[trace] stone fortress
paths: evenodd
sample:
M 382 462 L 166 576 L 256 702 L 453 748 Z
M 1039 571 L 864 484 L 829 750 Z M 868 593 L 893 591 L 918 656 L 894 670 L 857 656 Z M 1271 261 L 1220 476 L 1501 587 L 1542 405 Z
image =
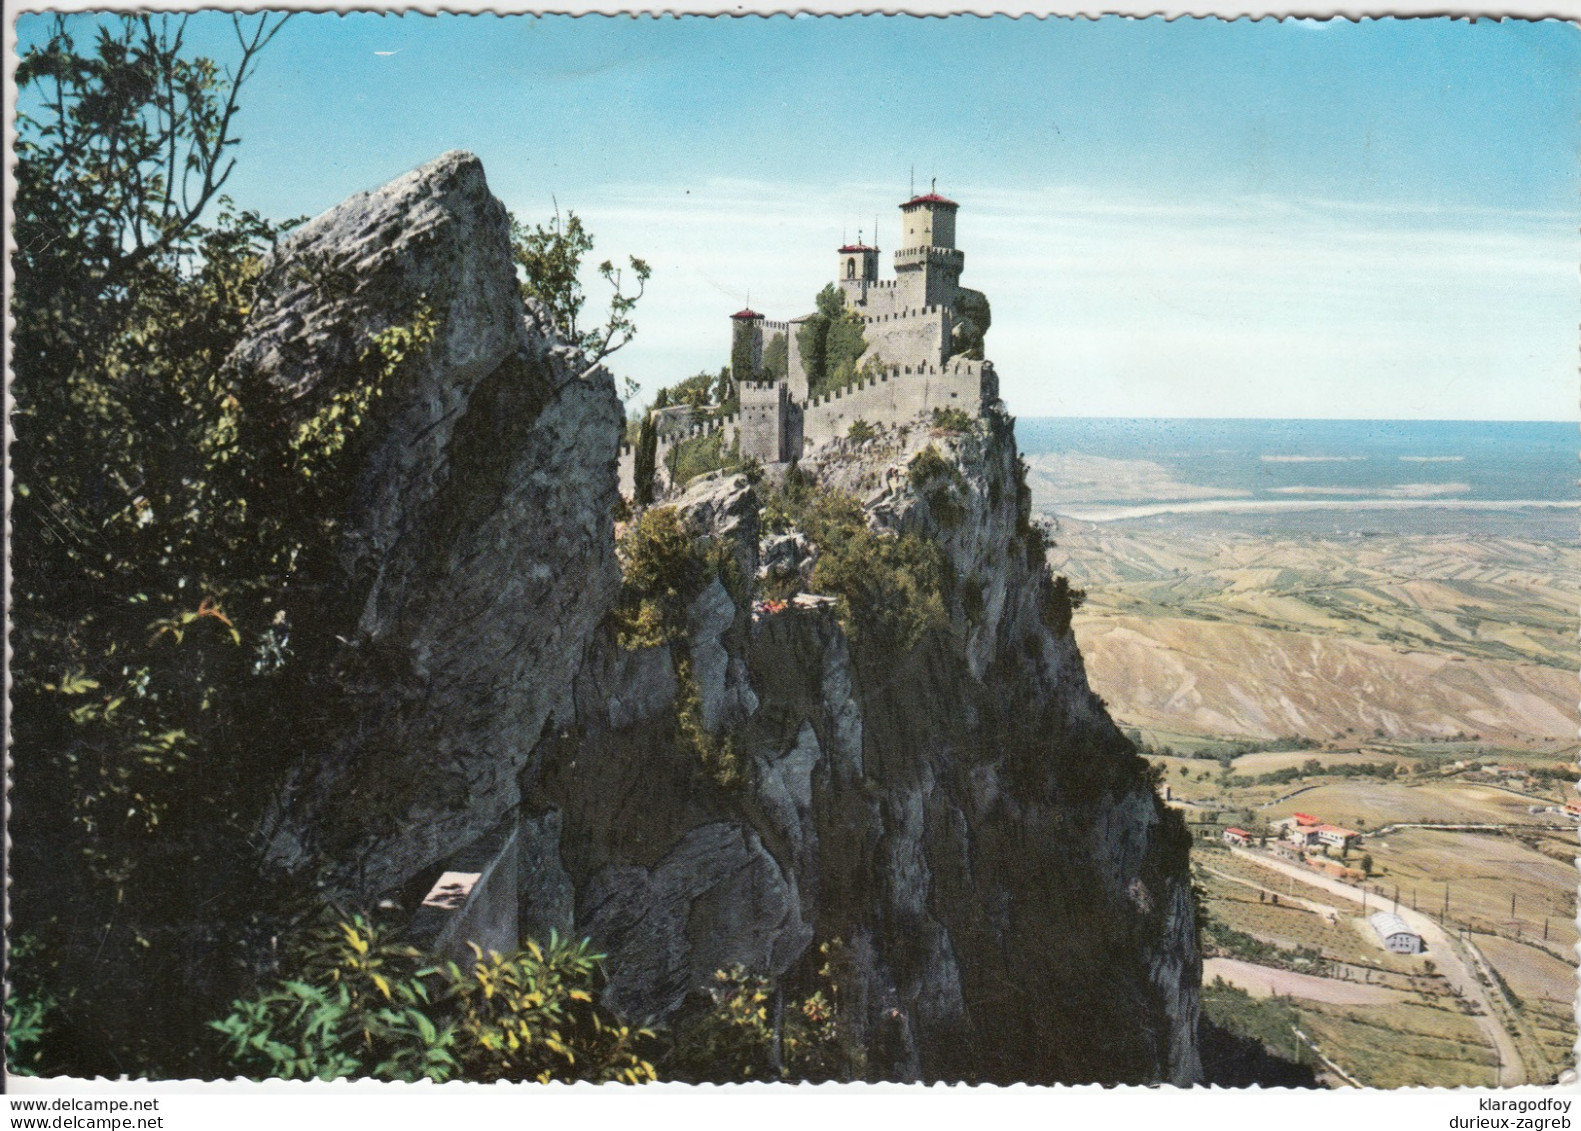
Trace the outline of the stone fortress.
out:
M 984 326 L 975 324 L 968 312 L 979 312 L 977 322 L 987 322 L 987 301 L 981 293 L 959 285 L 965 254 L 955 246 L 957 203 L 931 191 L 900 204 L 902 240 L 893 257 L 895 278 L 879 279 L 880 248 L 859 241 L 838 248 L 837 283 L 847 309 L 860 319 L 866 348 L 859 357 L 855 376 L 845 385 L 812 393 L 798 333 L 814 314 L 776 322 L 749 308 L 730 316 L 732 358 L 749 358 L 754 371 L 762 375 L 766 358 L 784 351 L 785 376 L 737 381 L 739 412 L 722 416 L 682 405 L 658 410 L 658 464 L 663 477 L 666 455 L 676 444 L 725 429 L 724 443 L 739 444 L 739 455 L 769 465 L 790 463 L 818 446 L 846 436 L 857 419 L 878 427 L 900 424 L 948 407 L 976 416 L 999 395 L 993 364 L 966 355 L 979 354 Z M 629 443 L 620 449 L 621 488 L 630 496 L 635 455 Z

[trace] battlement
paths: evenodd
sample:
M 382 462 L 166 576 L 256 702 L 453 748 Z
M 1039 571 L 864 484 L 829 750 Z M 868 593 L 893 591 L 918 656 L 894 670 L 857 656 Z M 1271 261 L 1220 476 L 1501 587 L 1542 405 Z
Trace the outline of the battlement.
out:
M 909 268 L 931 262 L 952 265 L 958 269 L 964 267 L 964 252 L 958 249 L 929 246 L 923 247 L 897 249 L 893 254 L 896 269 Z
M 954 359 L 943 365 L 922 364 L 886 366 L 878 372 L 860 376 L 844 385 L 812 398 L 808 402 L 809 409 L 834 402 L 852 394 L 896 380 L 909 378 L 918 379 L 933 377 L 954 377 L 980 380 L 985 370 L 992 374 L 992 366 L 989 362 L 965 359 Z
M 998 383 L 990 364 L 948 358 L 961 344 L 956 339 L 956 305 L 962 296 L 959 281 L 966 255 L 955 246 L 957 204 L 931 192 L 902 204 L 901 244 L 893 253 L 895 278 L 878 280 L 879 249 L 859 242 L 841 246 L 836 281 L 847 308 L 863 328 L 864 347 L 859 358 L 862 375 L 812 398 L 807 394 L 811 368 L 801 356 L 800 330 L 815 314 L 774 322 L 749 309 L 732 316 L 732 358 L 749 349 L 754 372 L 761 372 L 763 352 L 774 335 L 785 334 L 786 375 L 776 381 L 746 380 L 737 383 L 741 409 L 734 421 L 688 421 L 691 430 L 677 428 L 673 440 L 707 434 L 721 426 L 734 427 L 742 455 L 770 464 L 799 458 L 805 447 L 846 435 L 853 420 L 890 426 L 947 407 L 977 415 L 998 398 Z
M 943 304 L 934 304 L 913 308 L 906 308 L 896 311 L 880 314 L 860 316 L 864 324 L 884 323 L 939 314 L 945 310 Z

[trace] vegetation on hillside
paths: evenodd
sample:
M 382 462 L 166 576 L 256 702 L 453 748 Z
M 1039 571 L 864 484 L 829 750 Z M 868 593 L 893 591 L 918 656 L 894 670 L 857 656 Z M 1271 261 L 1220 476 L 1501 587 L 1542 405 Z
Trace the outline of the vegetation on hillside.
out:
M 838 597 L 841 619 L 846 625 L 859 659 L 878 664 L 906 653 L 929 632 L 949 625 L 945 597 L 946 563 L 937 545 L 921 535 L 872 530 L 859 503 L 849 495 L 821 487 L 801 473 L 793 472 L 766 502 L 764 516 L 768 529 L 801 529 L 820 549 L 810 582 L 813 591 Z
M 17 77 L 28 111 L 18 116 L 14 320 L 15 531 L 12 726 L 19 751 L 11 812 L 13 940 L 8 1054 L 15 1068 L 78 1075 L 200 1075 L 216 1065 L 201 1019 L 242 990 L 282 895 L 260 887 L 252 854 L 257 821 L 286 767 L 317 741 L 300 708 L 299 672 L 321 670 L 343 626 L 307 612 L 312 595 L 333 576 L 338 511 L 387 387 L 428 348 L 444 312 L 419 304 L 366 342 L 286 419 L 224 365 L 251 310 L 264 256 L 290 228 L 239 207 L 222 194 L 237 159 L 236 109 L 283 18 L 236 15 L 231 59 L 200 58 L 187 45 L 187 16 L 106 15 L 56 18 L 19 59 Z M 621 291 L 620 272 L 605 270 L 616 291 L 604 326 L 583 332 L 577 270 L 591 239 L 578 223 L 517 232 L 525 286 L 597 357 L 629 341 L 635 295 Z M 323 291 L 351 285 L 333 264 L 297 264 L 298 275 Z
M 666 454 L 665 460 L 672 485 L 683 486 L 695 477 L 715 471 L 738 468 L 741 464 L 738 438 L 726 443 L 726 429 L 718 428 L 711 432 L 683 440 L 673 445 Z

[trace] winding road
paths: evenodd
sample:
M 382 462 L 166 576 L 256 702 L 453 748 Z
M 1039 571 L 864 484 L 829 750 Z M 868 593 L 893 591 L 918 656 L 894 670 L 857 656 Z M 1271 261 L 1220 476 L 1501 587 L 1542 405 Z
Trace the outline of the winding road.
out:
M 1474 1018 L 1497 1052 L 1500 1061 L 1499 1086 L 1513 1086 L 1526 1083 L 1526 1073 L 1514 1041 L 1503 1027 L 1485 988 L 1472 971 L 1448 935 L 1434 920 L 1422 913 L 1402 906 L 1395 909 L 1395 913 L 1423 938 L 1438 969 L 1465 998 L 1479 1004 L 1483 1012 Z M 1232 853 L 1289 876 L 1309 886 L 1326 890 L 1353 900 L 1357 898 L 1358 890 L 1353 886 L 1262 853 L 1232 846 Z

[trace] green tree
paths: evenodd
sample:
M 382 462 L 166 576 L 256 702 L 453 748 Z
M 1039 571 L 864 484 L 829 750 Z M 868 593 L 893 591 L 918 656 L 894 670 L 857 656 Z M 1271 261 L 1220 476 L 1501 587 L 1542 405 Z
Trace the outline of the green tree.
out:
M 618 268 L 608 259 L 598 266 L 598 274 L 612 289 L 604 324 L 584 330 L 581 320 L 586 298 L 580 279 L 583 260 L 595 243 L 574 211 L 568 211 L 563 222 L 557 207 L 550 224 L 528 226 L 511 217 L 512 253 L 520 271 L 523 297 L 543 302 L 561 333 L 585 352 L 595 365 L 630 342 L 638 330 L 631 316 L 652 273 L 647 262 L 629 255 L 627 268 Z M 636 291 L 626 292 L 628 269 Z
M 785 333 L 775 333 L 764 348 L 763 367 L 770 377 L 777 381 L 786 379 L 788 372 L 788 339 Z
M 757 379 L 758 369 L 754 359 L 754 341 L 756 326 L 751 321 L 739 320 L 732 323 L 732 345 L 729 369 L 738 380 L 752 381 Z
M 295 468 L 290 441 L 246 412 L 249 390 L 233 386 L 222 365 L 248 312 L 261 257 L 279 230 L 219 195 L 233 167 L 235 107 L 281 17 L 234 17 L 235 55 L 229 67 L 186 52 L 184 17 L 92 16 L 55 19 L 46 38 L 25 49 L 16 72 L 28 112 L 18 116 L 14 336 L 14 637 L 13 735 L 19 749 L 12 817 L 13 916 L 37 945 L 26 975 L 45 1004 L 39 1059 L 45 1070 L 79 1074 L 192 1070 L 196 1041 L 189 1006 L 221 984 L 248 905 L 238 889 L 256 799 L 275 768 L 265 696 L 276 679 L 289 628 L 278 595 L 288 573 L 309 568 L 323 532 L 287 525 Z
M 255 1078 L 330 1079 L 365 1077 L 398 1081 L 466 1079 L 479 1082 L 569 1080 L 640 1082 L 655 1079 L 646 1053 L 654 1034 L 622 1024 L 595 1001 L 600 959 L 586 944 L 551 939 L 546 947 L 530 940 L 507 956 L 474 948 L 475 960 L 464 965 L 431 962 L 414 948 L 389 942 L 385 931 L 362 915 L 355 915 L 310 931 L 287 963 L 287 977 L 233 1004 L 231 1014 L 211 1026 L 222 1036 L 229 1069 Z
M 653 413 L 643 413 L 634 455 L 634 502 L 641 507 L 653 503 L 654 493 L 654 480 L 657 468 L 657 430 Z
M 860 316 L 846 307 L 844 294 L 835 284 L 829 284 L 815 297 L 816 312 L 807 319 L 798 332 L 798 349 L 809 384 L 810 395 L 816 396 L 849 383 L 856 375 L 857 363 L 867 346 Z

